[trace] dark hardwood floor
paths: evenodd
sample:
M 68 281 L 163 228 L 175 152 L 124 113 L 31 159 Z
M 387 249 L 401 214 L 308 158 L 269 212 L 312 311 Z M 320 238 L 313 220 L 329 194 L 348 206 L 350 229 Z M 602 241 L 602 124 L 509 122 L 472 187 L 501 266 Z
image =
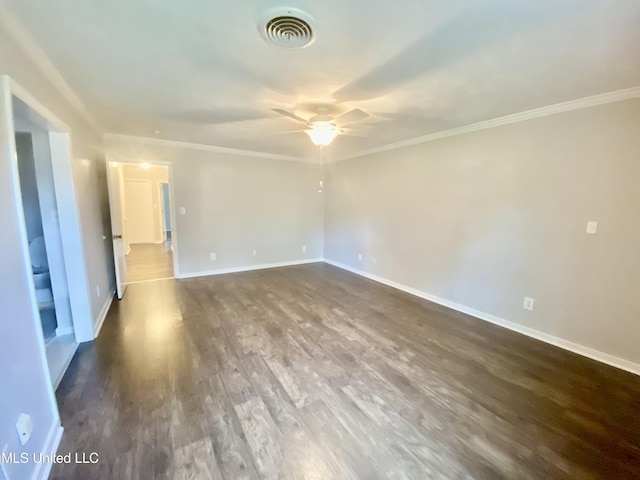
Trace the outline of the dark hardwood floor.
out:
M 293 267 L 186 280 L 168 280 L 130 285 L 123 300 L 113 305 L 98 340 L 81 346 L 57 392 L 65 432 L 59 452 L 98 452 L 98 464 L 55 465 L 51 478 L 106 479 L 419 479 L 640 478 L 640 378 L 375 283 L 324 264 Z

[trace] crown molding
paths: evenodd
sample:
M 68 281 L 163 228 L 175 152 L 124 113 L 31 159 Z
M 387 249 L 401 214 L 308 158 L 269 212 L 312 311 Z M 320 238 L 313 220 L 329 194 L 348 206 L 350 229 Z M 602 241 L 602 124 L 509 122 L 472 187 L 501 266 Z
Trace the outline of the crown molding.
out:
M 363 150 L 333 159 L 326 163 L 331 163 L 365 156 L 429 142 L 449 137 L 516 123 L 557 114 L 616 102 L 640 97 L 640 86 L 630 88 L 582 98 L 526 111 L 468 125 L 395 142 L 372 148 Z
M 70 105 L 98 132 L 103 132 L 104 130 L 98 122 L 92 116 L 80 98 L 72 89 L 59 71 L 33 38 L 26 28 L 22 26 L 4 2 L 0 0 L 0 25 L 16 43 L 19 47 Z
M 145 145 L 168 147 L 192 150 L 205 151 L 240 156 L 287 161 L 291 161 L 309 163 L 319 163 L 314 159 L 250 150 L 245 150 L 233 148 L 187 142 L 122 134 L 112 133 L 105 133 L 103 139 L 110 140 L 123 141 Z

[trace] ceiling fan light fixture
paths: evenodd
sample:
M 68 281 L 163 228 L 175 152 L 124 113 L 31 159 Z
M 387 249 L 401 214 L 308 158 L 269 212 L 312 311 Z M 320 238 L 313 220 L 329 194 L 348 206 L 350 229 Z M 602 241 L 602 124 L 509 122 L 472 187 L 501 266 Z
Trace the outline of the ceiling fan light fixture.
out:
M 317 122 L 313 124 L 311 129 L 306 132 L 309 136 L 314 145 L 321 146 L 326 146 L 330 144 L 336 137 L 339 133 L 336 125 L 331 122 Z

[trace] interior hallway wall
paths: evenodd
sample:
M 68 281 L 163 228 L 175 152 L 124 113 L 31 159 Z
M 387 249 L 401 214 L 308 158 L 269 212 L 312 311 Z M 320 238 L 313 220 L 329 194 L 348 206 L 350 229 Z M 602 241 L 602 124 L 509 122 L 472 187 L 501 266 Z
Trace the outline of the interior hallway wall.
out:
M 640 279 L 640 98 L 502 126 L 331 164 L 326 167 L 325 258 L 464 306 L 640 365 L 640 321 L 640 296 L 637 292 Z M 598 235 L 585 234 L 586 222 L 598 221 Z M 534 312 L 522 309 L 524 296 L 535 298 Z
M 321 259 L 323 255 L 323 200 L 318 188 L 322 173 L 320 165 L 301 162 L 269 159 L 160 145 L 153 145 L 107 137 L 104 142 L 107 153 L 117 158 L 139 159 L 149 162 L 169 162 L 172 166 L 172 187 L 175 218 L 177 248 L 174 252 L 178 259 L 178 275 L 197 275 L 219 270 L 245 268 L 260 265 Z M 184 208 L 185 215 L 179 214 L 180 208 Z M 213 252 L 217 259 L 210 259 Z

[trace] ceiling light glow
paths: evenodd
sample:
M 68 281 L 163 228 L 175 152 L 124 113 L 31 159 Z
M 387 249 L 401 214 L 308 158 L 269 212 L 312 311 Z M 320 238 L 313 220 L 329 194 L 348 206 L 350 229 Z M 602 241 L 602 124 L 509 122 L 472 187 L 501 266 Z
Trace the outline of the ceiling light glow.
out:
M 315 122 L 312 127 L 312 129 L 306 132 L 309 136 L 314 144 L 320 146 L 326 146 L 330 144 L 335 138 L 338 134 L 338 130 L 335 124 L 331 122 Z
M 146 162 L 142 162 L 141 164 L 140 162 L 140 167 L 144 169 L 148 169 L 152 166 L 150 164 Z

